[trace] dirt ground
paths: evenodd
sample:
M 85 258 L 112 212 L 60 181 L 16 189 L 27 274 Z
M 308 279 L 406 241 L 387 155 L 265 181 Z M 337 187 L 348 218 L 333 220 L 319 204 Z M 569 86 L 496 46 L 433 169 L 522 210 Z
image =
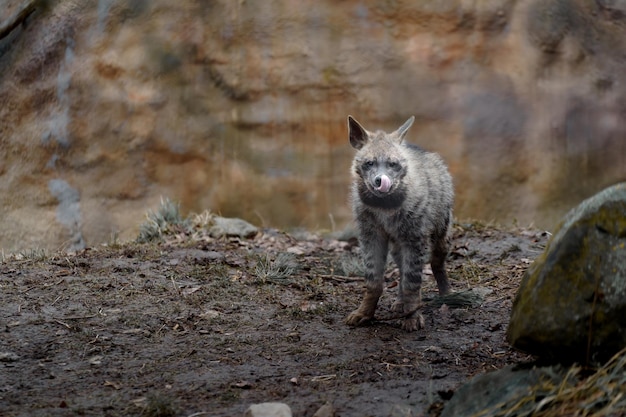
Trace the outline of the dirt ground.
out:
M 480 287 L 486 295 L 480 307 L 439 306 L 434 281 L 426 268 L 424 287 L 426 329 L 409 334 L 401 330 L 397 320 L 376 321 L 364 327 L 350 328 L 342 321 L 360 302 L 362 283 L 359 274 L 358 248 L 353 243 L 321 238 L 308 232 L 291 235 L 268 229 L 251 239 L 226 238 L 214 239 L 202 233 L 173 235 L 159 243 L 110 244 L 71 255 L 49 255 L 35 251 L 4 259 L 0 266 L 0 368 L 0 416 L 201 416 L 241 416 L 251 403 L 277 401 L 289 404 L 295 416 L 311 416 L 328 401 L 339 416 L 437 415 L 458 386 L 476 374 L 531 359 L 511 349 L 504 339 L 512 301 L 524 270 L 546 245 L 547 233 L 529 229 L 509 231 L 473 224 L 455 225 L 448 268 L 454 292 Z M 384 316 L 395 296 L 397 272 L 391 265 L 387 273 L 387 287 L 379 307 L 379 315 Z

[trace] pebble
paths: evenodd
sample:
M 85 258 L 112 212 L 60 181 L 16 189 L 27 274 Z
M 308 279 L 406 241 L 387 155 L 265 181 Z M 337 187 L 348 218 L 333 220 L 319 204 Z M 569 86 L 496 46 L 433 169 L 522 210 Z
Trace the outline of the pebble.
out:
M 292 413 L 290 407 L 284 403 L 272 402 L 267 402 L 265 403 L 253 404 L 245 411 L 244 417 L 292 417 Z

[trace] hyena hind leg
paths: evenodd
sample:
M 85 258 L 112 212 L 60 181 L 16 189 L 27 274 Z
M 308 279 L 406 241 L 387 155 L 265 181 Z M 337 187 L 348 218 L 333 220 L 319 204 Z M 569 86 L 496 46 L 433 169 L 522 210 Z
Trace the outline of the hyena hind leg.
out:
M 433 245 L 433 249 L 431 261 L 431 267 L 438 286 L 439 294 L 444 295 L 450 293 L 450 286 L 445 268 L 445 262 L 448 255 L 450 242 L 446 235 L 445 235 L 434 240 Z

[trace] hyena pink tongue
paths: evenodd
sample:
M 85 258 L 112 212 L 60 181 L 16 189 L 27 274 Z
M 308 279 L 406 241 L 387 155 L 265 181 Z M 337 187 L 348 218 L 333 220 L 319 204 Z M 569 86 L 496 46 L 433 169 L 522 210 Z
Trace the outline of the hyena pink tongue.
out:
M 383 174 L 380 178 L 380 185 L 375 189 L 378 191 L 385 193 L 389 191 L 391 187 L 391 181 L 389 177 L 387 175 Z

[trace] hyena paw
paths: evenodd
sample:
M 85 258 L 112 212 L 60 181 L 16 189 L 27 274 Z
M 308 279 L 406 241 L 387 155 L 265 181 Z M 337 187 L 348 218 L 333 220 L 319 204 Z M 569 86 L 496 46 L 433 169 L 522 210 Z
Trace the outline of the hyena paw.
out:
M 404 302 L 397 300 L 391 305 L 391 310 L 399 315 L 409 315 L 416 311 L 420 307 L 420 303 L 410 302 Z
M 422 315 L 418 313 L 415 313 L 409 317 L 405 318 L 402 325 L 403 330 L 410 332 L 416 331 L 425 327 L 425 321 Z
M 360 309 L 358 309 L 349 314 L 345 321 L 346 324 L 352 326 L 359 326 L 369 321 L 373 318 L 373 315 L 364 314 Z
M 394 312 L 400 317 L 404 317 L 402 324 L 403 329 L 408 332 L 416 331 L 425 327 L 425 322 L 423 316 L 419 313 L 417 311 L 422 304 L 418 302 L 403 302 L 399 300 L 396 300 L 391 307 Z

